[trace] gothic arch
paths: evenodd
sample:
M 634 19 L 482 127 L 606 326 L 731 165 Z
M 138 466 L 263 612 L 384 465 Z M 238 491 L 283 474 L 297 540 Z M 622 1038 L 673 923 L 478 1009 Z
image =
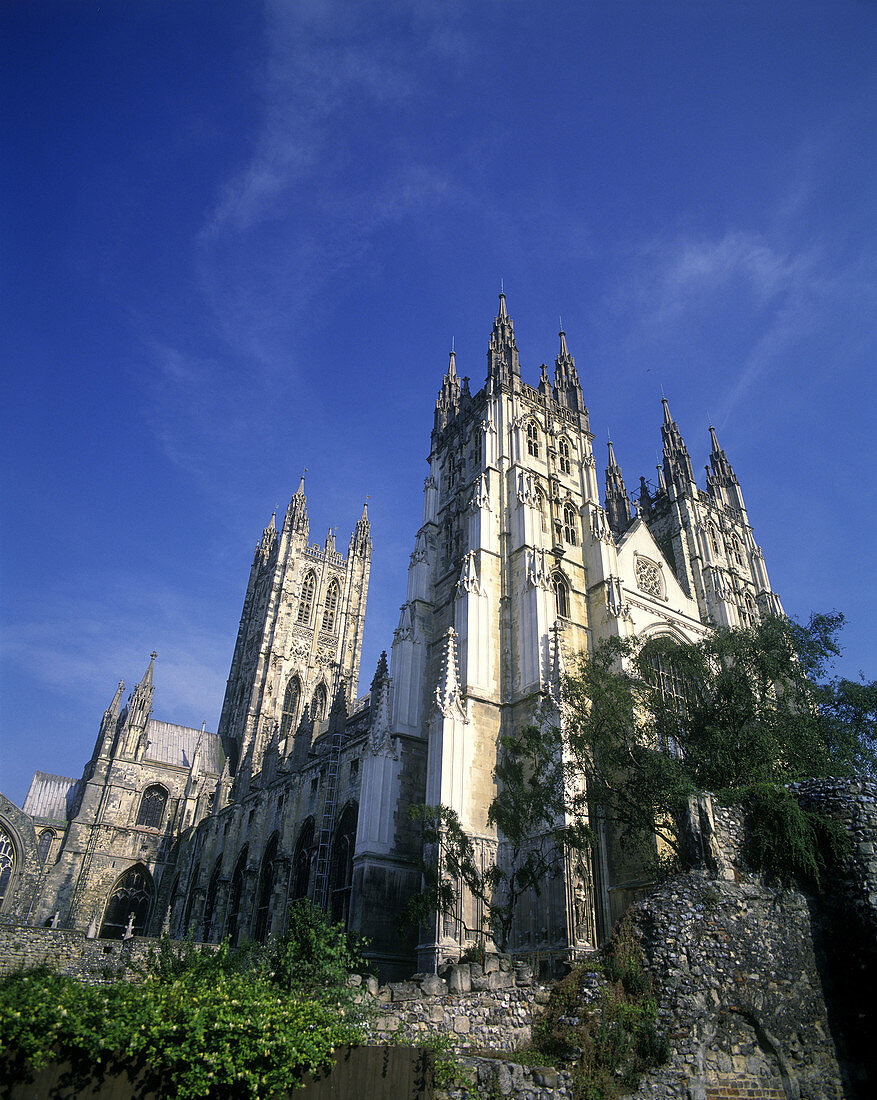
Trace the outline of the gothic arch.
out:
M 155 888 L 151 874 L 143 864 L 135 864 L 120 875 L 108 897 L 99 934 L 100 938 L 122 939 L 130 921 L 133 935 L 138 936 L 145 934 L 155 894 Z
M 20 864 L 20 857 L 13 836 L 12 830 L 7 828 L 5 821 L 0 821 L 0 911 L 2 911 L 7 895 L 11 897 L 13 881 Z
M 309 624 L 311 620 L 314 597 L 316 589 L 316 575 L 311 569 L 306 575 L 302 584 L 301 592 L 297 616 L 297 622 L 305 625 Z
M 243 910 L 244 877 L 248 855 L 248 848 L 246 844 L 240 853 L 232 876 L 229 895 L 228 914 L 226 922 L 226 933 L 233 947 L 237 945 L 241 931 L 246 921 L 246 914 Z
M 195 863 L 189 881 L 189 887 L 186 899 L 184 912 L 181 929 L 184 934 L 188 932 L 191 918 L 191 914 L 195 896 L 195 888 L 198 881 L 201 866 L 200 861 Z
M 321 682 L 315 690 L 312 698 L 311 711 L 312 720 L 316 723 L 321 722 L 326 718 L 328 706 L 328 694 L 325 684 Z
M 337 579 L 333 579 L 328 588 L 325 600 L 321 628 L 325 632 L 334 633 L 336 625 L 337 611 L 340 593 L 340 587 Z
M 329 886 L 330 909 L 332 921 L 347 926 L 350 914 L 350 899 L 352 883 L 353 859 L 358 818 L 358 805 L 354 802 L 350 802 L 343 808 L 335 829 L 330 857 Z
M 315 825 L 314 817 L 310 816 L 304 822 L 301 828 L 294 852 L 292 864 L 292 875 L 290 900 L 297 900 L 308 896 L 311 868 L 314 853 Z
M 298 676 L 294 675 L 288 682 L 284 695 L 281 720 L 280 735 L 281 742 L 289 736 L 295 729 L 301 693 L 301 683 Z
M 136 822 L 137 826 L 159 829 L 163 823 L 165 809 L 168 799 L 168 791 L 162 784 L 153 784 L 146 788 L 142 796 Z
M 264 943 L 266 938 L 270 922 L 271 912 L 271 904 L 277 876 L 277 858 L 279 842 L 279 833 L 275 831 L 270 838 L 261 862 L 257 892 L 255 919 L 253 938 L 260 943 Z
M 578 527 L 578 513 L 575 506 L 572 502 L 568 501 L 563 505 L 562 513 L 563 517 L 563 529 L 565 541 L 571 545 L 577 546 L 579 542 Z
M 570 475 L 572 467 L 571 462 L 571 451 L 569 442 L 565 435 L 561 435 L 558 444 L 558 465 L 562 473 Z
M 559 618 L 570 618 L 570 589 L 569 584 L 562 572 L 555 570 L 551 575 L 551 587 L 554 594 L 556 613 Z
M 526 428 L 527 450 L 529 455 L 538 459 L 540 455 L 539 426 L 535 419 L 530 418 L 526 423 Z
M 39 863 L 42 867 L 46 862 L 50 853 L 52 845 L 56 835 L 52 829 L 46 828 L 41 831 L 39 835 L 37 849 Z

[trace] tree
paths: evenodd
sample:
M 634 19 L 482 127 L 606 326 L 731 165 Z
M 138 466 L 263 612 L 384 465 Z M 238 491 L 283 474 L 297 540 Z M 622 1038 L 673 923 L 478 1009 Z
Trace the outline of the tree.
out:
M 481 941 L 488 932 L 500 950 L 506 950 L 521 897 L 529 893 L 539 897 L 546 882 L 560 872 L 568 855 L 588 849 L 594 839 L 590 829 L 583 821 L 565 819 L 564 772 L 560 734 L 557 726 L 528 726 L 516 735 L 500 738 L 500 756 L 494 773 L 500 790 L 488 810 L 488 823 L 496 827 L 503 846 L 499 858 L 485 867 L 480 866 L 471 838 L 464 831 L 455 811 L 445 806 L 412 806 L 411 815 L 421 823 L 423 844 L 423 890 L 410 901 L 405 919 L 423 924 L 437 913 L 460 920 L 464 909 L 460 892 L 463 886 L 480 905 L 483 921 L 480 927 L 463 926 L 466 933 Z
M 826 845 L 836 844 L 839 832 L 823 816 L 800 809 L 784 785 L 806 778 L 874 773 L 877 724 L 877 684 L 828 677 L 843 619 L 841 615 L 813 615 L 806 628 L 783 617 L 768 617 L 750 628 L 718 628 L 695 644 L 660 635 L 643 641 L 611 639 L 592 654 L 580 654 L 565 684 L 568 768 L 580 807 L 585 798 L 618 826 L 625 840 L 640 840 L 657 834 L 677 862 L 685 862 L 684 820 L 690 797 L 706 790 L 747 807 L 756 840 L 752 853 L 760 863 L 786 879 L 799 872 L 817 883 Z

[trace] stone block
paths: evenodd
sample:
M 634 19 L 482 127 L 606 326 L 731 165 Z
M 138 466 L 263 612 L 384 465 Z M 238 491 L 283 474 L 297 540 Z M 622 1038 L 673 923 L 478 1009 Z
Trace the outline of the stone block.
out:
M 390 983 L 387 987 L 391 994 L 391 1000 L 394 1002 L 419 999 L 421 992 L 419 986 L 412 982 L 404 982 L 398 982 Z
M 495 971 L 488 974 L 487 980 L 488 984 L 488 989 L 493 990 L 507 989 L 514 986 L 514 974 L 499 971 Z
M 500 971 L 500 961 L 498 956 L 490 955 L 485 958 L 484 969 L 485 976 Z
M 437 975 L 429 975 L 421 981 L 420 986 L 423 993 L 428 996 L 444 996 L 448 991 L 448 986 L 445 980 Z
M 472 987 L 470 968 L 465 964 L 453 967 L 449 973 L 447 979 L 450 992 L 455 993 L 469 993 Z
M 469 1018 L 463 1015 L 454 1016 L 453 1025 L 453 1029 L 456 1034 L 469 1034 L 471 1026 Z

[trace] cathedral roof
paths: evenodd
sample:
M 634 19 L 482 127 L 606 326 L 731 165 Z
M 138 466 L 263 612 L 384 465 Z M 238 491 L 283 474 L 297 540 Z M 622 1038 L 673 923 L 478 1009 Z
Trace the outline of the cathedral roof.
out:
M 149 761 L 187 768 L 191 767 L 199 741 L 203 736 L 202 753 L 202 769 L 207 773 L 220 774 L 224 761 L 224 754 L 219 736 L 215 733 L 203 732 L 198 729 L 150 719 L 146 727 L 147 747 L 143 758 Z
M 78 783 L 77 779 L 36 771 L 22 808 L 25 813 L 36 820 L 62 822 L 67 820 L 75 796 Z

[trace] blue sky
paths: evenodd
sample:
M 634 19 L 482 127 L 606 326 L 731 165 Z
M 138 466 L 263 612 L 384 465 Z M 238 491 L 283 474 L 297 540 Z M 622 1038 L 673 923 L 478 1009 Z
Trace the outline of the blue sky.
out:
M 433 404 L 454 338 L 459 371 L 480 387 L 500 279 L 504 281 L 526 381 L 555 356 L 560 315 L 579 369 L 601 460 L 608 429 L 630 489 L 655 473 L 662 385 L 699 470 L 706 460 L 710 417 L 738 474 L 773 583 L 791 614 L 838 608 L 848 616 L 842 672 L 874 674 L 875 604 L 875 135 L 877 131 L 877 6 L 872 2 L 626 0 L 425 2 L 9 0 L 1 6 L 0 315 L 5 365 L 2 436 L 2 621 L 0 789 L 20 803 L 34 769 L 79 776 L 117 679 L 133 687 L 156 648 L 156 718 L 216 728 L 253 547 L 274 506 L 284 509 L 305 465 L 313 541 L 334 525 L 344 547 L 368 493 L 375 548 L 361 677 L 364 690 L 396 623 L 420 507 Z

